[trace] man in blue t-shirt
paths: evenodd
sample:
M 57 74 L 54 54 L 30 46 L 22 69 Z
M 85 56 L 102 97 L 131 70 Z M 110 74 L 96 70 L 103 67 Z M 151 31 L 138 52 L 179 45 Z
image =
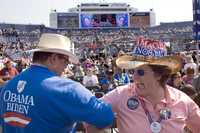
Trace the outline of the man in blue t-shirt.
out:
M 93 95 L 83 86 L 79 83 L 69 79 L 63 78 L 60 76 L 68 62 L 77 63 L 78 61 L 77 57 L 70 52 L 70 41 L 68 38 L 61 35 L 53 34 L 43 34 L 38 44 L 38 49 L 33 50 L 34 52 L 32 61 L 34 62 L 30 67 L 8 82 L 2 89 L 0 96 L 0 124 L 4 133 L 71 133 L 76 122 L 85 122 L 93 125 L 99 128 L 102 128 L 111 125 L 114 117 L 111 106 L 99 100 Z

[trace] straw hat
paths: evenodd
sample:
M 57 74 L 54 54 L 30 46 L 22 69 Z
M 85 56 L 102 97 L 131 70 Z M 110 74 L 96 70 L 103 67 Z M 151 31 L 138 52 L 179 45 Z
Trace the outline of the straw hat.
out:
M 48 52 L 60 54 L 65 55 L 69 57 L 69 61 L 72 63 L 77 64 L 79 61 L 78 57 L 73 54 L 70 47 L 71 47 L 71 42 L 69 38 L 65 36 L 57 34 L 47 33 L 43 33 L 41 37 L 37 46 L 37 49 L 30 50 L 33 52 Z
M 174 73 L 178 72 L 181 68 L 181 61 L 180 57 L 176 56 L 166 56 L 158 58 L 146 58 L 134 56 L 124 55 L 126 56 L 123 56 L 119 57 L 116 61 L 117 66 L 124 69 L 133 69 L 143 65 L 155 65 L 168 66 L 166 67 L 170 68 L 171 72 Z
M 171 73 L 175 73 L 181 69 L 181 58 L 177 56 L 166 56 L 166 52 L 165 45 L 157 41 L 155 46 L 155 42 L 151 40 L 148 44 L 149 45 L 145 45 L 147 44 L 146 40 L 143 40 L 142 43 L 138 43 L 135 47 L 132 54 L 130 55 L 125 55 L 121 56 L 116 59 L 116 65 L 121 68 L 126 69 L 133 69 L 143 65 L 156 65 L 167 66 L 171 71 Z M 150 43 L 153 42 L 153 44 Z M 149 39 L 148 40 L 149 42 Z

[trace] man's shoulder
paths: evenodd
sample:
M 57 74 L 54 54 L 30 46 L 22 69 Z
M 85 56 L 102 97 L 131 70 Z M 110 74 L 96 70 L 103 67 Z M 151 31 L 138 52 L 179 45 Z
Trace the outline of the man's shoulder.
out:
M 83 85 L 78 82 L 75 81 L 68 78 L 63 78 L 58 76 L 54 76 L 54 77 L 49 78 L 42 83 L 43 86 L 44 84 L 46 88 L 47 87 L 59 92 L 66 93 L 73 93 L 77 95 L 87 94 L 89 93 L 89 89 L 88 91 Z
M 52 86 L 53 85 L 55 87 L 61 87 L 59 88 L 65 87 L 63 88 L 67 87 L 70 88 L 68 87 L 81 86 L 81 84 L 73 80 L 68 78 L 63 78 L 58 76 L 54 76 L 49 78 L 48 78 L 44 80 L 42 84 L 48 86 Z

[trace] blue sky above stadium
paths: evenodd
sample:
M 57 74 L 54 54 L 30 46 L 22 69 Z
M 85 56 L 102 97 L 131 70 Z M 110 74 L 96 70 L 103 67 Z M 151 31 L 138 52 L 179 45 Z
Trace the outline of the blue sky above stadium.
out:
M 58 13 L 59 12 L 65 12 L 69 9 L 67 8 L 76 7 L 78 4 L 88 2 L 86 3 L 93 2 L 91 3 L 98 2 L 105 2 L 109 3 L 118 2 L 125 2 L 124 0 L 0 0 L 0 23 L 4 22 L 5 23 L 9 23 L 30 24 L 44 24 L 49 27 L 49 14 L 51 10 L 56 9 Z M 126 4 L 127 3 L 131 5 L 131 7 L 139 8 L 137 9 L 140 11 L 149 11 L 149 9 L 153 8 L 156 14 L 156 23 L 158 24 L 161 22 L 171 22 L 188 21 L 192 21 L 193 17 L 192 12 L 192 0 L 126 0 Z

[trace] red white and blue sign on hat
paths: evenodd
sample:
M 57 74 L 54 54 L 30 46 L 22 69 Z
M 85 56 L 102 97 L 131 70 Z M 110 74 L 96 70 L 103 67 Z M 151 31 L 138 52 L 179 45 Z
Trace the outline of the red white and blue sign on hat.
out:
M 142 65 L 156 65 L 167 66 L 171 71 L 171 73 L 174 73 L 180 70 L 181 68 L 181 61 L 180 57 L 176 56 L 167 56 L 167 50 L 165 45 L 164 42 L 158 41 L 160 40 L 150 39 L 146 39 L 143 37 L 139 37 L 136 42 L 136 44 L 131 55 L 125 55 L 118 57 L 118 59 L 116 61 L 117 66 L 124 69 L 133 69 L 138 67 Z
M 167 50 L 165 45 L 164 42 L 158 41 L 160 40 L 150 39 L 145 39 L 144 37 L 140 37 L 137 39 L 137 43 L 135 47 L 134 46 L 133 54 L 136 55 L 146 56 L 159 57 L 166 56 L 167 54 Z

